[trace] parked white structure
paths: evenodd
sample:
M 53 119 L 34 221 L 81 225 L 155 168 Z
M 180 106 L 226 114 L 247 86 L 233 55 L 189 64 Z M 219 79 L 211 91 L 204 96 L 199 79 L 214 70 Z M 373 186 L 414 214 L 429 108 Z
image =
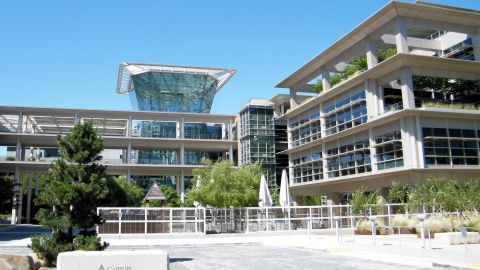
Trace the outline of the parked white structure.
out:
M 327 195 L 330 203 L 340 203 L 348 198 L 348 194 L 362 187 L 379 190 L 381 195 L 385 195 L 386 189 L 394 180 L 411 185 L 431 175 L 448 177 L 463 180 L 479 176 L 480 112 L 478 108 L 480 101 L 480 12 L 472 10 L 422 2 L 408 3 L 393 1 L 381 9 L 276 86 L 290 89 L 291 110 L 278 119 L 288 121 L 288 150 L 281 153 L 289 155 L 289 172 L 292 182 L 291 191 L 299 202 L 302 195 Z M 320 89 L 321 93 L 302 103 L 298 100 L 302 92 L 311 93 Z

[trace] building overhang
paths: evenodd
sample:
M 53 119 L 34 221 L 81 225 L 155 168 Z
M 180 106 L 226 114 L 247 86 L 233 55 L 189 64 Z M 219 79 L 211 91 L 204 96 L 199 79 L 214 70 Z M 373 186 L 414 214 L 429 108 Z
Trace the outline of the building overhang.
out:
M 386 5 L 322 52 L 309 61 L 299 69 L 275 86 L 278 88 L 292 88 L 305 78 L 309 76 L 334 58 L 350 48 L 390 21 L 397 17 L 406 17 L 438 21 L 455 24 L 478 27 L 480 26 L 480 12 L 473 10 L 453 7 L 449 6 L 432 4 L 424 2 L 408 3 L 396 1 L 392 1 Z
M 127 94 L 134 88 L 133 83 L 132 76 L 144 73 L 151 72 L 183 74 L 202 75 L 209 76 L 217 81 L 216 91 L 220 90 L 223 86 L 236 72 L 234 69 L 211 68 L 186 66 L 170 65 L 149 64 L 143 63 L 137 63 L 123 62 L 119 65 L 119 69 L 116 92 L 120 94 Z
M 290 110 L 284 115 L 279 118 L 279 120 L 286 120 L 301 113 L 306 111 L 312 107 L 317 105 L 329 99 L 362 83 L 368 79 L 378 79 L 404 67 L 416 68 L 419 70 L 424 69 L 441 70 L 464 73 L 475 73 L 480 74 L 480 62 L 446 58 L 408 54 L 404 54 L 397 54 L 388 59 L 365 71 L 334 86 L 329 90 L 309 99 L 296 108 Z

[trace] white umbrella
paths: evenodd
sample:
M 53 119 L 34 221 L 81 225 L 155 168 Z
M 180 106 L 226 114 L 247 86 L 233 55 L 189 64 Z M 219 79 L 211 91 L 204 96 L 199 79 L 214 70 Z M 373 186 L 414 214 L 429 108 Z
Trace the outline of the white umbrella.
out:
M 282 175 L 280 188 L 279 201 L 281 208 L 282 206 L 282 211 L 285 211 L 286 208 L 292 205 L 292 197 L 289 190 L 288 180 L 286 171 L 285 169 L 282 171 Z
M 261 179 L 259 191 L 259 207 L 265 208 L 263 207 L 269 207 L 273 205 L 272 200 L 268 187 L 264 174 L 263 176 L 262 174 Z
M 196 191 L 198 191 L 200 187 L 201 183 L 201 177 L 199 176 L 198 175 L 195 187 Z M 201 203 L 196 201 L 193 202 L 193 203 L 195 207 L 202 207 Z

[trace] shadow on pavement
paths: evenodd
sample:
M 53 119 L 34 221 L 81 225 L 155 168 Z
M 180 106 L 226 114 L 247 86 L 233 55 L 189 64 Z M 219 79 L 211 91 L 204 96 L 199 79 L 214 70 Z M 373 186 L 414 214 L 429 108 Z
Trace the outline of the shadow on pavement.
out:
M 21 224 L 23 225 L 14 225 L 4 230 L 0 231 L 0 241 L 6 241 L 19 240 L 27 238 L 33 235 L 47 234 L 51 233 L 49 229 L 38 225 L 25 225 Z

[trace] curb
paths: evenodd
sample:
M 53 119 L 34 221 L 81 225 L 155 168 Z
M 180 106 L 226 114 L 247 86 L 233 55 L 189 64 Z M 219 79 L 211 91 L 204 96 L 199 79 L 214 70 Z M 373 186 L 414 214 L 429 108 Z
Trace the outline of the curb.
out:
M 458 270 L 476 270 L 480 269 L 480 265 L 479 267 L 463 266 L 455 265 L 440 263 L 433 262 L 432 265 L 432 267 L 447 269 Z

